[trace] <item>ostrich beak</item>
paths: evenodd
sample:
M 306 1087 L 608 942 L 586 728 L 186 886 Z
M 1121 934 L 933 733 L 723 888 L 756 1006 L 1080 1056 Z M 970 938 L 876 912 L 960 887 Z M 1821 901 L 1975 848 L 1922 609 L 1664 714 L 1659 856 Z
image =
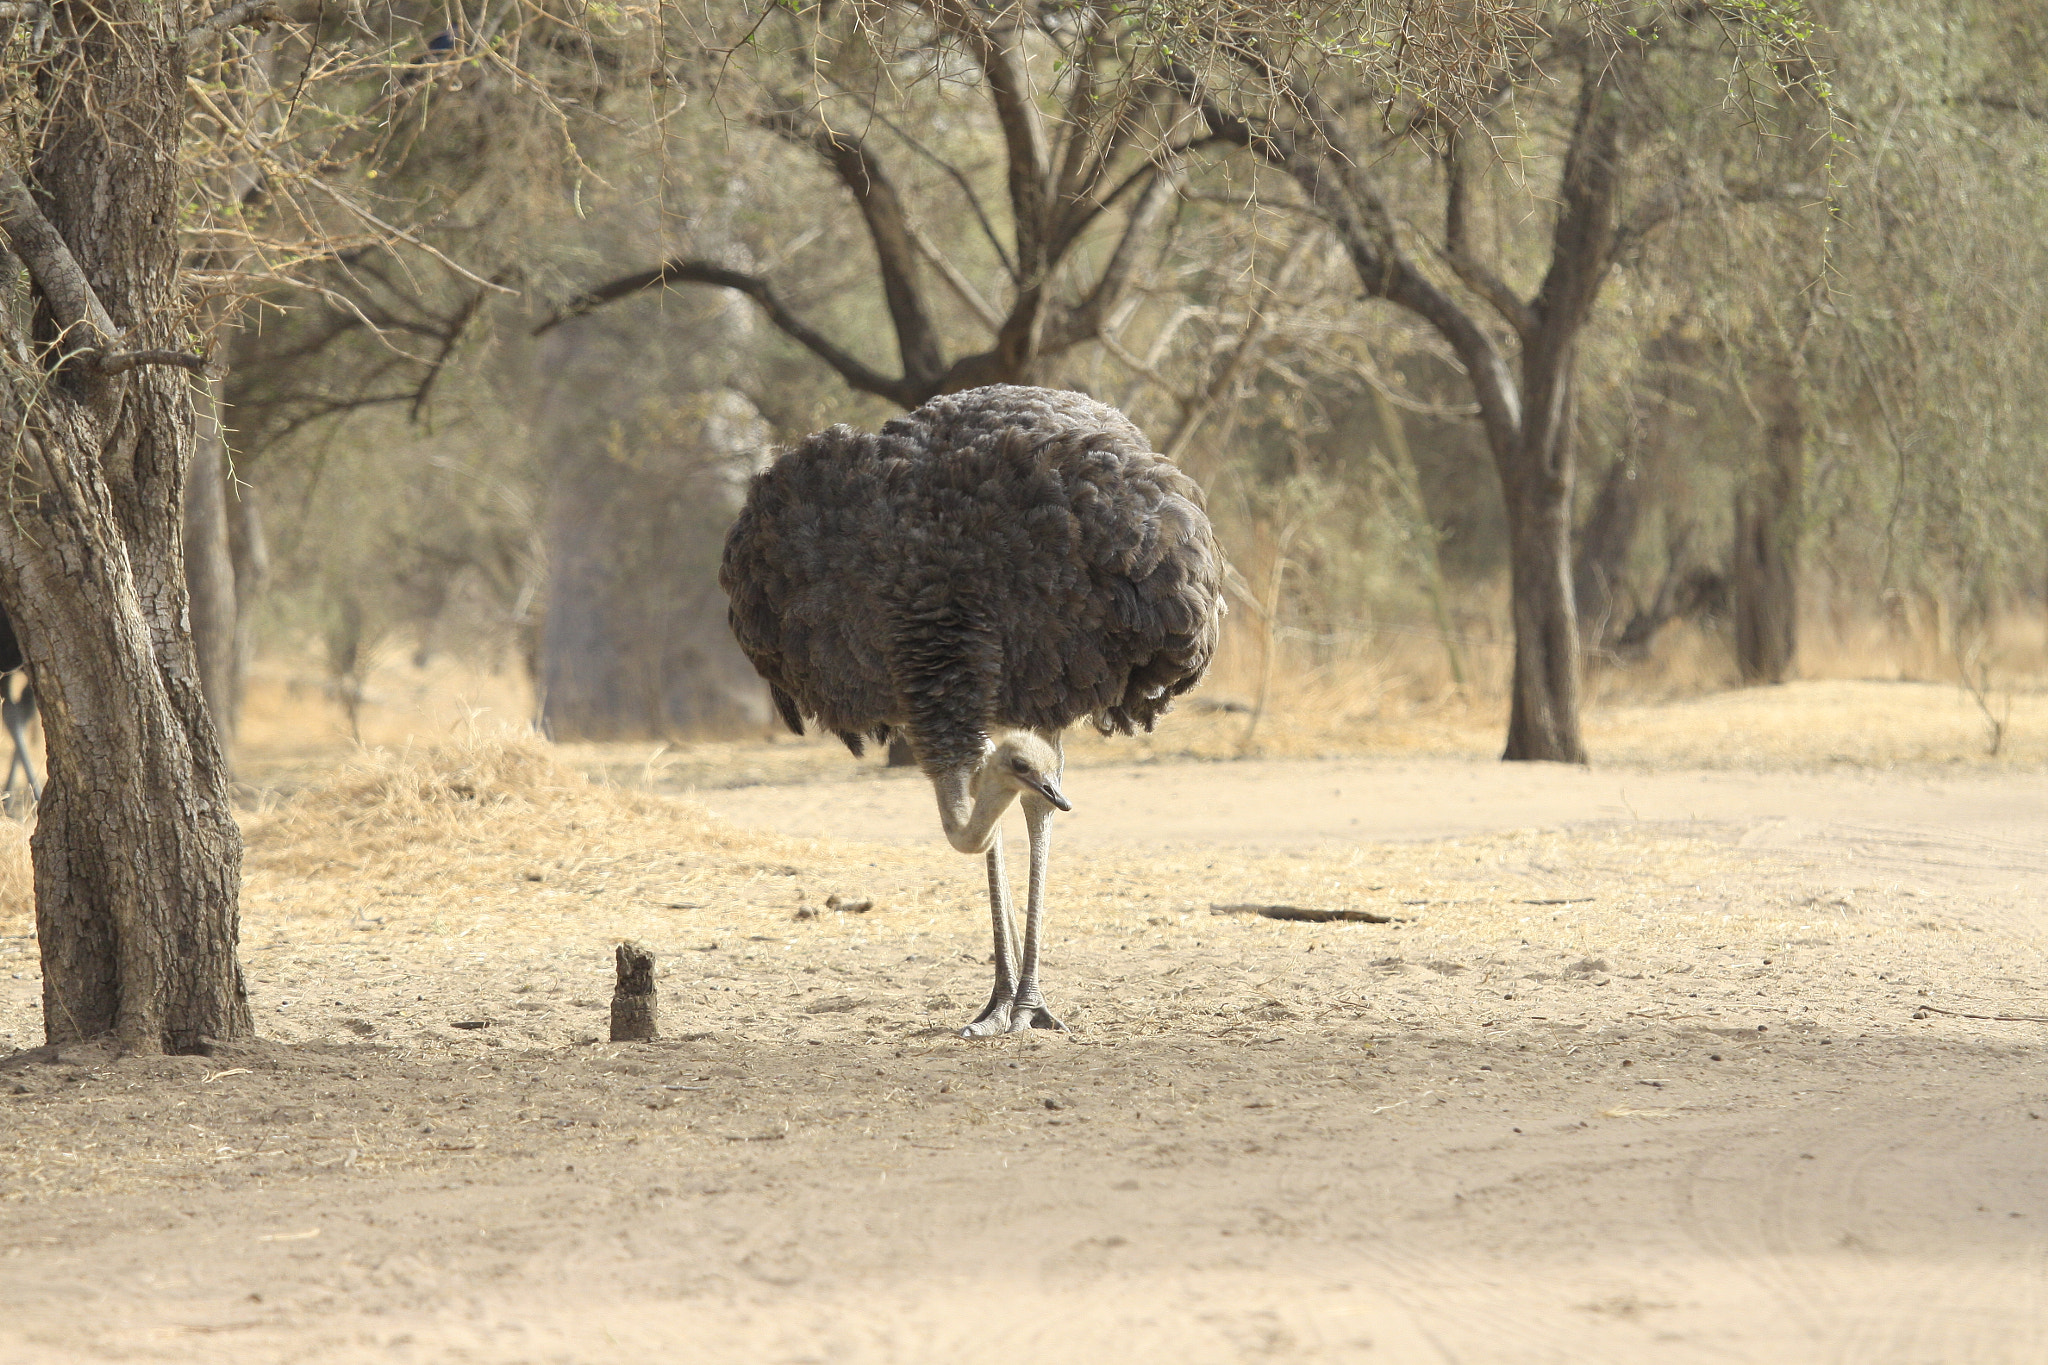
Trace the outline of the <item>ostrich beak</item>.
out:
M 1062 812 L 1070 812 L 1073 808 L 1071 804 L 1063 795 L 1054 781 L 1048 777 L 1032 774 L 1021 779 L 1040 795 Z

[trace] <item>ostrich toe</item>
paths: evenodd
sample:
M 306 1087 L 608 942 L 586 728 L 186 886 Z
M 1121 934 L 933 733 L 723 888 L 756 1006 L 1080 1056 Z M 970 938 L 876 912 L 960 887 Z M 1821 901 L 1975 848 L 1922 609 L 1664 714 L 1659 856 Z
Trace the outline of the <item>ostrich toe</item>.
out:
M 993 1037 L 1008 1033 L 1021 1033 L 1035 1028 L 1067 1032 L 1067 1026 L 1053 1014 L 1042 1001 L 1022 1002 L 993 996 L 987 1006 L 972 1022 L 959 1031 L 962 1038 Z

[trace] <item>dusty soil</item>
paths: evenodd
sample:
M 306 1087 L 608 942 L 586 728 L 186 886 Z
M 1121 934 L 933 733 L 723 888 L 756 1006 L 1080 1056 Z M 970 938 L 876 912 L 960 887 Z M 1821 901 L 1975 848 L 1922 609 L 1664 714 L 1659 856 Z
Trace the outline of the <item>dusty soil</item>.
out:
M 949 1035 L 986 994 L 987 930 L 977 866 L 938 845 L 927 787 L 891 774 L 664 794 L 600 788 L 519 749 L 417 755 L 340 775 L 252 822 L 244 953 L 265 1042 L 204 1058 L 122 1059 L 88 1046 L 0 1059 L 0 1360 L 469 1361 L 969 1361 L 2034 1362 L 2048 1357 L 2048 778 L 2034 765 L 1879 768 L 1829 761 L 1869 737 L 1849 727 L 1800 763 L 1559 769 L 1440 757 L 1125 762 L 1092 752 L 1072 773 L 1057 854 L 1047 992 L 1074 1032 L 968 1044 Z M 636 936 L 662 954 L 666 1042 L 601 1043 L 613 940 Z M 34 946 L 18 913 L 0 937 L 0 1048 L 38 1037 Z M 1390 923 L 1292 924 L 1215 909 L 1247 902 L 1374 910 Z M 795 918 L 835 893 L 875 899 L 872 912 Z M 1657 723 L 1692 736 L 1716 723 L 1710 703 Z

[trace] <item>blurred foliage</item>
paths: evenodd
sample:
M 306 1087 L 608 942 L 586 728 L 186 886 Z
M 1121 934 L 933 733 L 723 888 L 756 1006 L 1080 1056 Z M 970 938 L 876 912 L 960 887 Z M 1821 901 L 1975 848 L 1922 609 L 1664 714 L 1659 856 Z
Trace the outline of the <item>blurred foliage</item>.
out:
M 918 269 L 948 356 L 990 345 L 990 320 L 1016 293 L 1004 139 L 979 68 L 959 56 L 945 4 L 761 5 L 725 10 L 511 8 L 494 31 L 437 6 L 369 8 L 278 36 L 276 74 L 319 68 L 335 112 L 238 209 L 194 227 L 286 266 L 245 290 L 222 265 L 219 287 L 247 295 L 230 384 L 238 473 L 259 491 L 279 550 L 271 638 L 314 642 L 344 634 L 523 658 L 546 602 L 545 513 L 563 460 L 618 434 L 691 468 L 687 436 L 635 415 L 722 389 L 743 395 L 783 441 L 837 421 L 871 425 L 890 416 L 734 294 L 697 284 L 647 291 L 572 324 L 602 338 L 604 374 L 580 372 L 531 329 L 592 284 L 684 253 L 773 278 L 795 314 L 883 370 L 897 338 L 859 206 L 817 152 L 763 122 L 775 109 L 812 108 L 867 139 L 930 248 Z M 1630 208 L 1671 207 L 1620 259 L 1582 342 L 1577 420 L 1583 515 L 1616 462 L 1643 498 L 1620 584 L 1623 613 L 1649 604 L 1682 566 L 1726 563 L 1735 494 L 1760 457 L 1762 386 L 1789 371 L 1808 411 L 1801 534 L 1809 615 L 1881 618 L 1901 601 L 1936 603 L 1947 630 L 2048 600 L 2048 16 L 2022 0 L 1907 8 L 1862 0 L 1715 7 L 1655 56 L 1631 156 Z M 1533 293 L 1572 91 L 1544 77 L 1542 35 L 1569 23 L 1582 42 L 1627 28 L 1649 7 L 1354 4 L 1286 8 L 1048 3 L 1027 8 L 1037 103 L 1057 137 L 1076 30 L 1117 25 L 1099 91 L 1150 123 L 1132 155 L 1186 143 L 1177 194 L 1096 339 L 1059 353 L 1040 377 L 1121 404 L 1204 482 L 1230 553 L 1261 592 L 1283 539 L 1282 621 L 1306 659 L 1335 658 L 1382 631 L 1497 639 L 1505 560 L 1498 492 L 1455 360 L 1415 322 L 1363 301 L 1339 249 L 1274 173 L 1212 147 L 1148 83 L 1164 57 L 1244 79 L 1224 15 L 1341 72 L 1345 114 L 1424 238 L 1443 212 L 1429 123 L 1487 110 L 1488 154 L 1474 182 L 1469 230 L 1520 293 Z M 1077 298 L 1121 240 L 1123 200 L 1062 261 L 1055 287 Z M 679 590 L 694 589 L 714 557 L 701 545 L 676 555 Z M 398 233 L 372 229 L 311 182 L 317 173 Z M 207 174 L 227 177 L 238 164 L 224 135 Z

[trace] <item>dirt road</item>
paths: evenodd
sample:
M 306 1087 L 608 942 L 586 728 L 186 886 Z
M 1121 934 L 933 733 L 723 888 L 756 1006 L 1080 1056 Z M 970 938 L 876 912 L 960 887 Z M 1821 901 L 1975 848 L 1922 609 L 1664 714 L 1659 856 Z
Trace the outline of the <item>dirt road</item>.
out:
M 859 925 L 814 940 L 763 929 L 730 965 L 679 967 L 670 1006 L 705 1030 L 675 1043 L 490 1050 L 321 1044 L 153 1062 L 26 1054 L 0 1066 L 8 1202 L 0 1203 L 0 1361 L 156 1360 L 1058 1362 L 2037 1362 L 2048 1357 L 2048 1066 L 2048 961 L 2048 781 L 2037 775 L 1588 772 L 1421 759 L 1092 768 L 1072 774 L 1062 877 L 1126 890 L 1055 924 L 1049 989 L 1076 1032 L 968 1045 L 937 1028 L 973 1011 L 985 947 L 973 916 Z M 932 838 L 929 789 L 911 780 L 705 793 L 734 823 L 872 846 Z M 1405 924 L 1307 926 L 1207 913 L 1205 885 L 1223 902 L 1258 888 L 1398 907 Z M 371 1017 L 364 984 L 333 1017 Z

